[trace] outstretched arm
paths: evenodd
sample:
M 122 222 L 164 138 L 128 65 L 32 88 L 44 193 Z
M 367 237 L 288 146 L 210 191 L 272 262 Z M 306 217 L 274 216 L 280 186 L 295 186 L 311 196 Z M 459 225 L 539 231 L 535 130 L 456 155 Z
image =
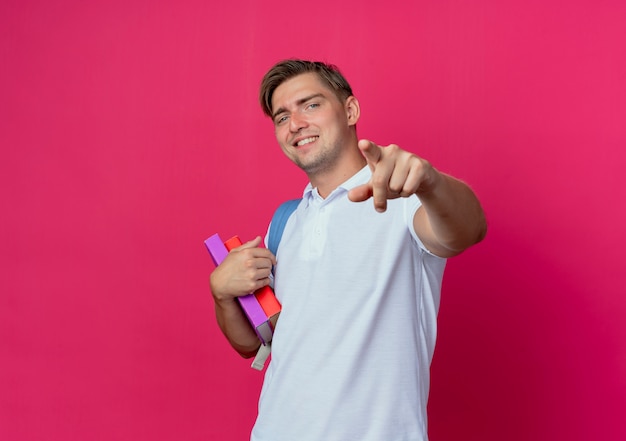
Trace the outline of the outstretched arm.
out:
M 348 195 L 352 201 L 363 201 L 372 197 L 376 210 L 382 212 L 386 210 L 387 200 L 417 194 L 423 205 L 417 211 L 414 218 L 414 229 L 419 238 L 430 251 L 441 257 L 450 257 L 458 254 L 484 238 L 487 228 L 483 210 L 473 191 L 464 183 L 448 175 L 439 172 L 427 161 L 394 145 L 381 147 L 368 140 L 360 140 L 358 145 L 372 171 L 372 177 L 369 183 L 352 189 Z
M 233 348 L 244 357 L 249 358 L 254 356 L 261 343 L 237 301 L 237 297 L 248 294 L 270 283 L 269 277 L 272 266 L 276 263 L 275 258 L 269 250 L 258 247 L 262 239 L 258 237 L 232 250 L 220 265 L 215 268 L 210 277 L 210 285 L 214 300 L 217 321 L 220 328 Z

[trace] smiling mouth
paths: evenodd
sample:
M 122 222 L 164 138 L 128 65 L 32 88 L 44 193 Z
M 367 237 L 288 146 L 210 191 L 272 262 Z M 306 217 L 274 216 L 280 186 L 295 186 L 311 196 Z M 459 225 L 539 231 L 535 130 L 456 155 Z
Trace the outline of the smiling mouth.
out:
M 313 137 L 310 137 L 302 139 L 294 144 L 294 146 L 300 147 L 306 145 L 315 141 L 319 137 L 315 136 L 311 136 Z

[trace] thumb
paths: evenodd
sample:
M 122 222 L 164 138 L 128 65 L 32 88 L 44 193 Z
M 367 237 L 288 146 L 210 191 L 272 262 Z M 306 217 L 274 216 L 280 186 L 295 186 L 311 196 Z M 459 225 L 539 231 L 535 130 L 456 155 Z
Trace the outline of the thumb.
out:
M 348 192 L 348 198 L 353 202 L 361 202 L 366 200 L 373 196 L 373 190 L 371 184 L 364 184 L 359 186 L 355 187 Z
M 236 248 L 235 249 L 235 250 L 239 250 L 258 247 L 261 243 L 262 239 L 260 236 L 258 236 L 252 240 L 249 241 L 244 243 L 240 246 Z

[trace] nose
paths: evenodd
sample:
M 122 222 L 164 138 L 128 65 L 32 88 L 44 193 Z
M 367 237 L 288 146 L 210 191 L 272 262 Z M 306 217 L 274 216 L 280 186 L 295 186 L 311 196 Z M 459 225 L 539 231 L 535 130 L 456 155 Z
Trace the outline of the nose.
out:
M 308 124 L 305 118 L 298 112 L 294 112 L 290 117 L 289 119 L 290 129 L 291 132 L 295 133 L 306 127 Z

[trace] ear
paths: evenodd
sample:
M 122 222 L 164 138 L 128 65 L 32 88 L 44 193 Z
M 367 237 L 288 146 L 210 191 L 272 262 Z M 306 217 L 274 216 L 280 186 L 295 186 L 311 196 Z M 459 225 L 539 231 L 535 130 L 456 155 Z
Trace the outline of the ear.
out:
M 349 126 L 355 126 L 360 116 L 360 106 L 358 100 L 353 96 L 351 96 L 346 99 L 345 105 L 344 105 L 348 121 Z

